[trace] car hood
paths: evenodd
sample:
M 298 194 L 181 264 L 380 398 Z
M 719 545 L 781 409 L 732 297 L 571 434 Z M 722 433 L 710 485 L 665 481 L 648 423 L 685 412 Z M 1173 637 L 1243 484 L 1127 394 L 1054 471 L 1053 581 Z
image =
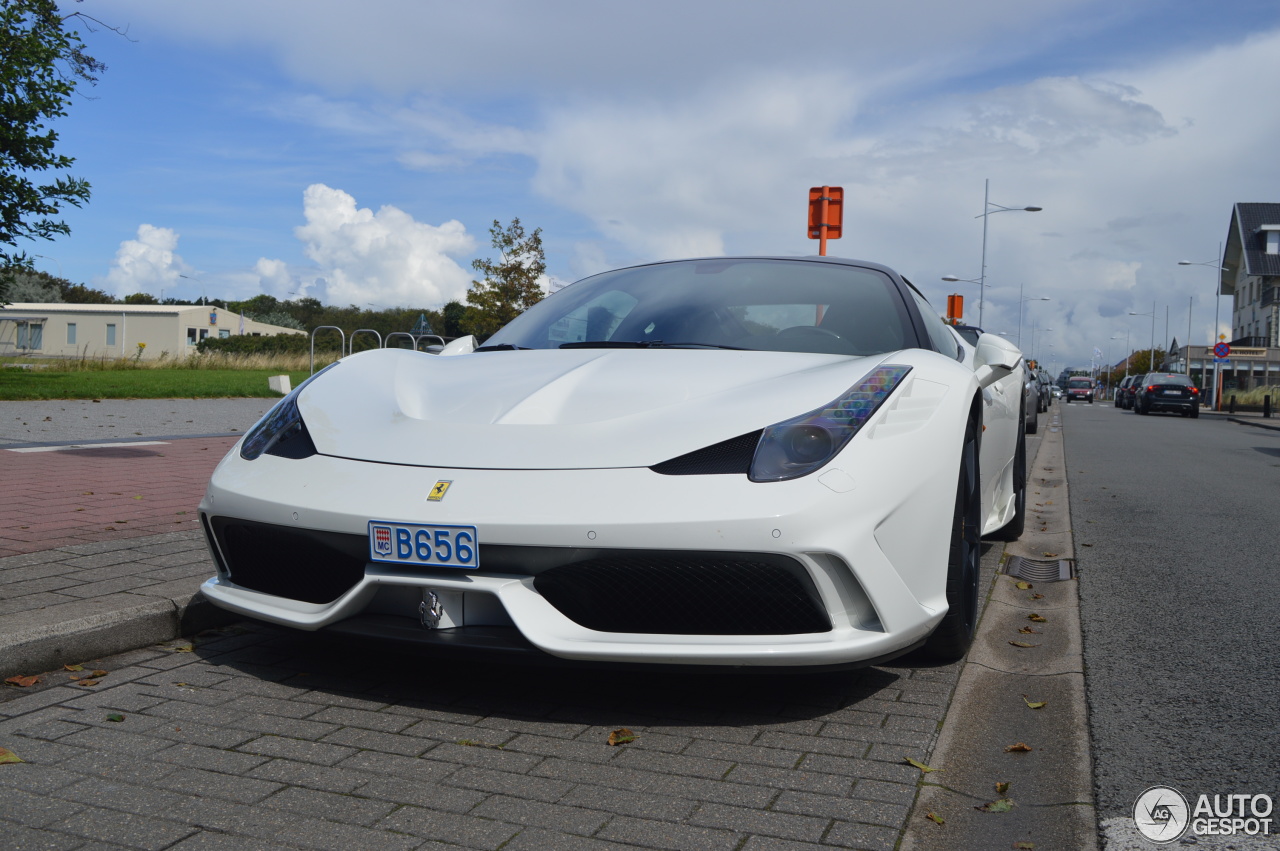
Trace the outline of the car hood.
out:
M 318 453 L 377 462 L 438 467 L 506 469 L 572 469 L 648 466 L 807 412 L 831 402 L 886 358 L 885 354 L 860 358 L 823 354 L 693 349 L 590 349 L 501 351 L 442 357 L 393 348 L 352 355 L 301 390 L 297 402 Z

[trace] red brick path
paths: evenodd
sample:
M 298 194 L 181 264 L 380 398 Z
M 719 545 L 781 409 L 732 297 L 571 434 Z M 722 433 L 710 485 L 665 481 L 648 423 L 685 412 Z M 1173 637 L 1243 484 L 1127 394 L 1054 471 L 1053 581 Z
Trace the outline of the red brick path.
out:
M 135 537 L 196 529 L 197 507 L 213 469 L 237 437 L 174 439 L 161 445 L 135 446 L 120 444 L 107 447 L 23 453 L 0 449 L 0 557 L 46 550 L 65 545 Z

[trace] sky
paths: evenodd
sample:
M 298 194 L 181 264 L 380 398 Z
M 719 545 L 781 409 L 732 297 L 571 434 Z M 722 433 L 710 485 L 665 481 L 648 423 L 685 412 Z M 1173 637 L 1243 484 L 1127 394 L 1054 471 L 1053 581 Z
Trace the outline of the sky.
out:
M 72 173 L 92 182 L 92 201 L 65 214 L 71 236 L 24 246 L 42 270 L 121 295 L 142 291 L 161 297 L 315 297 L 334 305 L 435 307 L 465 296 L 475 258 L 494 257 L 488 228 L 515 218 L 543 232 L 551 286 L 632 263 L 691 256 L 817 254 L 804 228 L 810 186 L 844 187 L 844 234 L 827 253 L 888 264 L 916 284 L 941 312 L 949 292 L 965 295 L 967 322 L 1003 333 L 1054 370 L 1177 338 L 1203 344 L 1213 339 L 1215 270 L 1179 260 L 1216 264 L 1235 202 L 1280 202 L 1280 4 L 1272 0 L 1021 0 L 813 0 L 802 4 L 753 0 L 468 0 L 269 0 L 88 0 L 61 4 L 122 30 L 80 27 L 87 49 L 108 68 L 56 124 L 62 152 L 77 158 Z M 982 276 L 984 192 L 989 184 L 988 207 L 985 287 L 940 278 Z M 1229 299 L 1223 299 L 1219 327 L 1230 336 Z

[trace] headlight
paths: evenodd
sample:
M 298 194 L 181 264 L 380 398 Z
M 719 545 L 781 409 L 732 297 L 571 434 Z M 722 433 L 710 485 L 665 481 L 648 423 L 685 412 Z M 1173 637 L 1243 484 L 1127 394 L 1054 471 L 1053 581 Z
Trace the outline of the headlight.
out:
M 240 449 L 240 456 L 246 460 L 253 460 L 265 453 L 295 459 L 307 457 L 315 454 L 316 450 L 300 414 L 297 402 L 300 393 L 306 386 L 340 362 L 336 361 L 305 380 L 264 415 L 262 419 L 247 432 Z
M 910 366 L 881 366 L 874 370 L 833 402 L 817 410 L 765 428 L 756 449 L 749 474 L 750 481 L 761 482 L 780 481 L 801 477 L 822 467 L 833 458 L 870 418 L 911 370 Z

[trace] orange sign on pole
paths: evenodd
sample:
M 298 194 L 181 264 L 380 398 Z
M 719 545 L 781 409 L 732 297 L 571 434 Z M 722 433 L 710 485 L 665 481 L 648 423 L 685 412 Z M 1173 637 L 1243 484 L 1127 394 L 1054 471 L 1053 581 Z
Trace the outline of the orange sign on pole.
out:
M 963 316 L 963 307 L 964 299 L 962 295 L 958 294 L 952 294 L 947 296 L 947 314 L 946 318 L 948 323 L 955 325 L 961 324 Z
M 841 237 L 843 212 L 843 187 L 822 186 L 810 188 L 809 193 L 808 238 L 820 240 L 819 255 L 826 256 L 826 239 L 837 239 Z

